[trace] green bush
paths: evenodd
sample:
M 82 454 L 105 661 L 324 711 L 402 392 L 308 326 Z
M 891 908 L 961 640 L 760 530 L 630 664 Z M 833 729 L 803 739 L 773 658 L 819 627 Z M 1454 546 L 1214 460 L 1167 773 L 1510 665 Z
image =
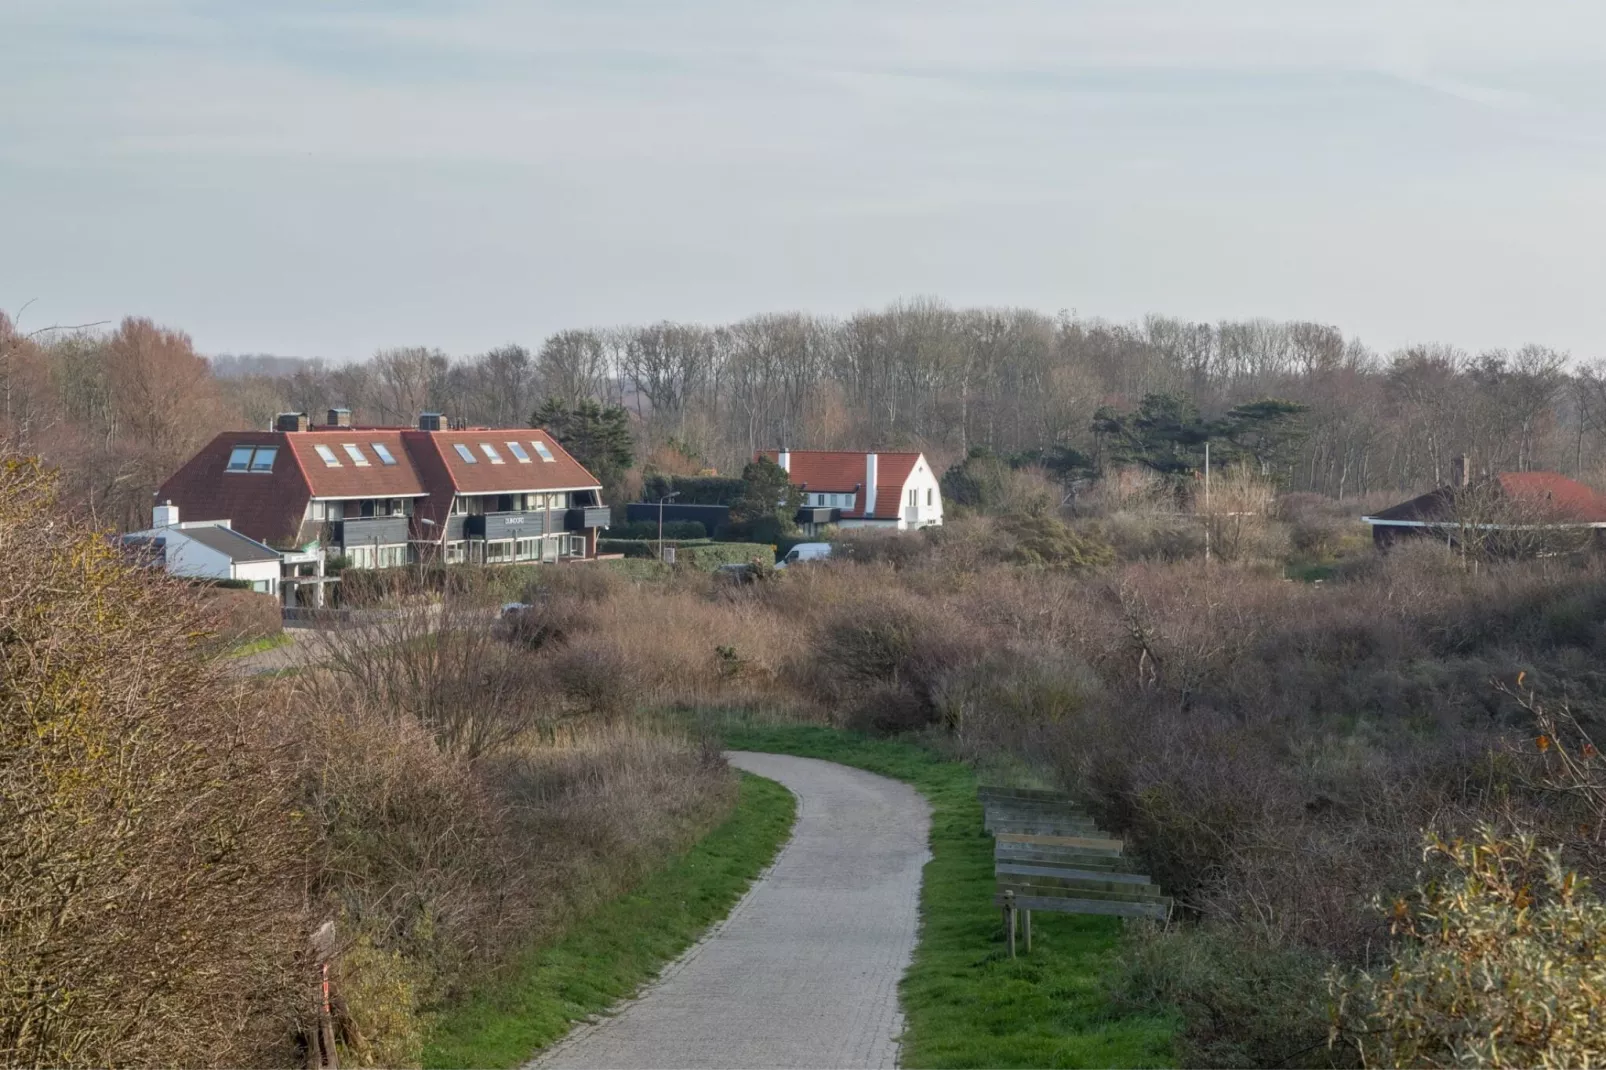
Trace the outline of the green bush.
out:
M 741 478 L 718 476 L 679 476 L 653 474 L 645 477 L 642 500 L 655 502 L 671 493 L 678 493 L 677 504 L 688 505 L 731 505 L 743 495 L 745 484 Z
M 1532 836 L 1505 837 L 1484 825 L 1472 841 L 1427 838 L 1424 855 L 1449 865 L 1447 877 L 1423 882 L 1412 901 L 1396 900 L 1390 909 L 1393 931 L 1407 940 L 1384 970 L 1333 979 L 1341 998 L 1337 1029 L 1353 1039 L 1368 1064 L 1398 1066 L 1588 1066 L 1606 1061 L 1606 905 L 1590 891 L 1588 880 L 1563 868 L 1558 852 L 1540 850 Z
M 629 523 L 611 526 L 602 533 L 602 537 L 607 540 L 655 540 L 660 537 L 660 528 L 656 521 L 635 521 Z M 708 538 L 709 533 L 705 525 L 698 521 L 667 521 L 663 524 L 661 534 L 665 539 L 682 540 L 700 540 Z

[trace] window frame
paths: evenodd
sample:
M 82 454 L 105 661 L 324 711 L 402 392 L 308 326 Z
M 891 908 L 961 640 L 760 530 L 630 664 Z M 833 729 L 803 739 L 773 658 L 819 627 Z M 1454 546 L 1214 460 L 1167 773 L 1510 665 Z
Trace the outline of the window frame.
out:
M 380 461 L 382 466 L 393 466 L 398 463 L 395 457 L 384 443 L 377 442 L 369 442 L 370 446 Z
M 466 443 L 454 443 L 453 445 L 455 450 L 463 462 L 469 464 L 477 464 L 479 459 L 475 457 L 472 451 Z
M 510 440 L 506 442 L 506 445 L 514 457 L 517 462 L 523 464 L 532 463 L 531 458 L 520 442 Z
M 491 464 L 496 465 L 505 464 L 505 461 L 499 452 L 495 449 L 494 445 L 488 442 L 480 442 L 479 445 L 482 453 Z
M 537 453 L 540 457 L 543 463 L 555 463 L 556 457 L 545 443 L 538 440 L 532 440 L 532 445 Z
M 237 445 L 232 448 L 226 465 L 225 472 L 249 472 L 255 453 L 255 446 L 251 445 L 241 446 Z
M 358 443 L 340 443 L 342 449 L 355 467 L 372 467 L 371 463 L 361 449 Z
M 338 457 L 327 443 L 315 443 L 313 448 L 315 452 L 327 467 L 334 468 L 343 467 Z

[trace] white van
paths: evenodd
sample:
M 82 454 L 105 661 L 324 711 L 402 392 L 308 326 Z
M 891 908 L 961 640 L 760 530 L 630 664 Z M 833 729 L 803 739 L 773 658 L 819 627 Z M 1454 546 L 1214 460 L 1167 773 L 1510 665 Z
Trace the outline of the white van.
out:
M 810 543 L 800 543 L 794 546 L 776 566 L 777 569 L 785 568 L 792 563 L 825 560 L 831 556 L 831 544 L 823 542 L 812 542 Z

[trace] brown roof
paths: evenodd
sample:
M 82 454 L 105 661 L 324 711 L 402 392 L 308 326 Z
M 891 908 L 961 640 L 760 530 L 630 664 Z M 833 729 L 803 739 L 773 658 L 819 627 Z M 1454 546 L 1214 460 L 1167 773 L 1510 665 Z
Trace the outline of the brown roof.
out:
M 260 542 L 285 544 L 295 542 L 312 491 L 293 451 L 285 448 L 285 435 L 277 432 L 247 431 L 220 434 L 164 482 L 154 495 L 157 502 L 170 501 L 179 506 L 179 520 L 230 520 L 235 529 Z M 231 450 L 243 445 L 280 446 L 270 472 L 225 472 Z
M 302 521 L 310 498 L 426 497 L 417 512 L 441 524 L 454 494 L 601 488 L 599 482 L 544 431 L 525 428 L 430 432 L 401 428 L 353 428 L 322 426 L 304 432 L 246 431 L 221 433 L 169 478 L 156 493 L 156 502 L 170 500 L 180 508 L 180 520 L 230 520 L 237 531 L 264 543 L 293 544 L 300 539 Z M 238 446 L 278 446 L 270 472 L 227 472 L 230 454 Z M 459 442 L 471 448 L 477 460 L 472 464 L 462 461 L 454 447 Z M 491 444 L 503 461 L 496 465 L 483 453 L 482 442 Z M 530 461 L 521 463 L 507 444 L 519 441 Z M 318 454 L 319 445 L 331 450 L 338 464 L 330 465 Z M 385 465 L 374 446 L 382 446 L 396 463 Z M 555 459 L 545 462 L 535 447 L 539 441 Z M 351 445 L 367 464 L 357 464 L 345 446 Z
M 900 514 L 902 488 L 922 456 L 919 452 L 875 452 L 877 459 L 877 499 L 870 514 L 865 512 L 866 459 L 871 451 L 833 451 L 789 450 L 789 477 L 792 484 L 816 493 L 857 493 L 852 510 L 843 510 L 842 516 L 852 518 L 895 518 Z M 778 463 L 779 450 L 759 451 L 759 456 Z
M 600 488 L 600 482 L 543 430 L 527 428 L 512 429 L 476 429 L 436 432 L 409 431 L 405 433 L 408 442 L 419 454 L 432 453 L 457 492 L 469 494 Z M 519 443 L 529 460 L 520 461 L 509 442 Z M 466 462 L 456 449 L 458 445 L 466 446 L 474 460 Z M 543 445 L 554 460 L 544 461 L 535 443 Z M 500 463 L 487 456 L 484 448 L 487 444 L 493 449 Z
M 1569 524 L 1606 524 L 1606 497 L 1577 481 L 1553 472 L 1507 472 L 1481 480 L 1460 493 L 1488 493 L 1521 509 L 1533 511 L 1546 523 Z M 1458 491 L 1454 487 L 1444 486 L 1379 512 L 1369 519 L 1386 523 L 1447 523 L 1456 520 Z
M 395 429 L 318 427 L 307 432 L 280 432 L 304 471 L 314 497 L 327 498 L 405 497 L 424 493 L 425 489 L 403 440 L 403 431 Z M 317 446 L 323 446 L 333 453 L 338 465 L 332 467 L 319 456 Z M 385 465 L 373 447 L 376 443 L 384 447 L 396 463 Z M 348 453 L 346 445 L 351 445 L 368 464 L 360 465 Z

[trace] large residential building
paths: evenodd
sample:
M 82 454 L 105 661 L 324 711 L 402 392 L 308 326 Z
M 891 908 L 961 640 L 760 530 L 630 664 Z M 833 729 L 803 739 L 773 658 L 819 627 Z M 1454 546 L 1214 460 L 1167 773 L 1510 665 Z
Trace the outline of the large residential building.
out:
M 803 493 L 804 500 L 796 517 L 805 534 L 812 535 L 828 525 L 841 528 L 874 527 L 907 530 L 940 525 L 944 514 L 938 479 L 921 452 L 772 450 L 759 453 L 787 471 L 791 484 Z
M 306 577 L 308 554 L 323 560 L 345 558 L 353 567 L 390 568 L 421 560 L 484 564 L 562 561 L 595 557 L 597 529 L 609 523 L 599 481 L 542 429 L 451 429 L 439 414 L 422 414 L 416 428 L 352 426 L 348 411 L 334 408 L 323 425 L 312 425 L 305 414 L 281 414 L 273 430 L 220 433 L 155 492 L 159 506 L 174 505 L 186 522 L 225 521 L 233 531 L 296 556 L 295 574 Z

